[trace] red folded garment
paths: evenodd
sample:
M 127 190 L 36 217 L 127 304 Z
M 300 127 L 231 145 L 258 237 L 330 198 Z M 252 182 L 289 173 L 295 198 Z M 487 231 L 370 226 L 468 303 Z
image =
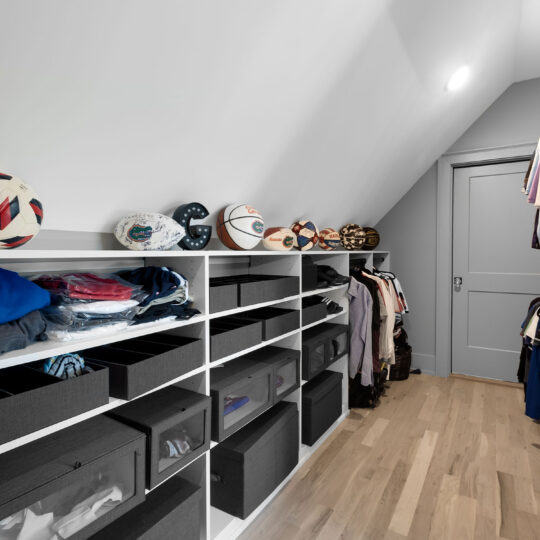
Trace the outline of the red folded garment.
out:
M 59 294 L 74 299 L 103 300 L 126 300 L 130 299 L 133 293 L 133 288 L 123 284 L 111 277 L 102 277 L 88 273 L 72 273 L 74 274 L 50 275 L 43 275 L 34 280 L 35 283 L 54 294 Z

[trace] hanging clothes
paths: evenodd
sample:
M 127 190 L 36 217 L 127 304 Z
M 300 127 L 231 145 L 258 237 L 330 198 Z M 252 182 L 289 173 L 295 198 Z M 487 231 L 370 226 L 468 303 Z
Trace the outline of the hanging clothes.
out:
M 521 326 L 521 335 L 523 339 L 523 344 L 520 356 L 520 364 L 518 370 L 518 380 L 524 384 L 525 398 L 526 405 L 525 414 L 534 419 L 540 419 L 540 297 L 536 297 L 530 304 L 525 318 Z
M 348 292 L 350 302 L 349 321 L 351 330 L 350 335 L 349 366 L 349 376 L 354 379 L 357 373 L 361 372 L 361 383 L 365 386 L 372 386 L 374 381 L 373 376 L 372 321 L 373 313 L 373 300 L 367 287 L 363 284 L 359 282 L 353 277 L 351 277 Z
M 522 191 L 527 197 L 527 201 L 535 206 L 537 210 L 536 209 L 531 246 L 534 249 L 540 249 L 540 225 L 539 220 L 540 198 L 540 139 L 539 141 L 533 157 L 530 162 L 528 169 L 525 176 Z

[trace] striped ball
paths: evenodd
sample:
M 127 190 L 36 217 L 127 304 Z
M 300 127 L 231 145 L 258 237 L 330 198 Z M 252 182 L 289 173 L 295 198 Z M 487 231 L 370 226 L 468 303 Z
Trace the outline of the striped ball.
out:
M 295 249 L 302 251 L 310 250 L 318 241 L 318 230 L 316 226 L 312 221 L 306 220 L 301 220 L 292 224 L 290 228 L 294 234 L 294 240 L 293 244 Z
M 338 232 L 331 228 L 325 228 L 319 232 L 319 245 L 322 249 L 327 250 L 334 250 L 340 246 L 341 244 L 340 236 Z

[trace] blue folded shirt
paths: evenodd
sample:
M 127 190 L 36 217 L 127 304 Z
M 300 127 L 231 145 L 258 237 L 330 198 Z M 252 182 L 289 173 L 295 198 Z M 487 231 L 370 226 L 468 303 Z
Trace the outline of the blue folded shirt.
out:
M 32 282 L 20 276 L 15 272 L 10 271 L 0 268 L 0 324 L 10 322 L 18 319 L 33 311 L 40 309 L 49 305 L 51 300 L 50 293 Z

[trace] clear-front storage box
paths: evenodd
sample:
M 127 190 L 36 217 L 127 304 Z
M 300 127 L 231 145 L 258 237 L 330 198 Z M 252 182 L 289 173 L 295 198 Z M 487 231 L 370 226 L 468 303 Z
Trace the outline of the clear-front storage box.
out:
M 327 361 L 329 357 L 328 346 L 329 348 L 329 338 L 325 333 L 321 333 L 320 325 L 302 332 L 302 379 L 309 380 L 324 370 L 327 365 Z
M 2 540 L 18 540 L 22 538 L 37 538 L 45 540 L 70 539 L 80 540 L 87 538 L 144 500 L 145 496 L 144 479 L 145 435 L 106 416 L 99 416 L 3 454 L 0 469 L 0 532 Z
M 123 399 L 132 399 L 188 372 L 204 364 L 204 348 L 202 339 L 182 336 L 170 333 L 158 333 L 147 336 L 118 342 L 105 346 L 85 350 L 80 354 L 94 362 L 109 368 L 110 384 L 110 392 L 111 396 Z
M 268 346 L 244 356 L 245 358 L 264 363 L 272 367 L 274 371 L 274 396 L 273 403 L 276 403 L 300 387 L 300 351 L 291 349 L 273 346 Z
M 147 487 L 151 489 L 210 448 L 210 415 L 211 397 L 181 388 L 170 386 L 118 408 L 108 414 L 114 418 L 146 433 L 147 437 Z
M 210 385 L 212 400 L 212 440 L 221 441 L 239 429 L 259 414 L 272 405 L 274 384 L 273 369 L 268 365 L 244 358 L 240 358 L 212 369 L 210 373 Z
M 349 352 L 349 338 L 348 327 L 347 325 L 326 323 L 321 326 L 321 330 L 327 335 L 329 340 L 327 366 L 334 362 Z
M 201 518 L 199 509 L 202 496 L 202 489 L 198 486 L 179 477 L 175 476 L 151 492 L 144 502 L 109 525 L 93 536 L 91 540 L 200 540 L 200 524 Z
M 248 425 L 211 450 L 211 505 L 244 520 L 282 482 L 298 463 L 299 455 L 299 417 L 296 403 L 280 402 Z

